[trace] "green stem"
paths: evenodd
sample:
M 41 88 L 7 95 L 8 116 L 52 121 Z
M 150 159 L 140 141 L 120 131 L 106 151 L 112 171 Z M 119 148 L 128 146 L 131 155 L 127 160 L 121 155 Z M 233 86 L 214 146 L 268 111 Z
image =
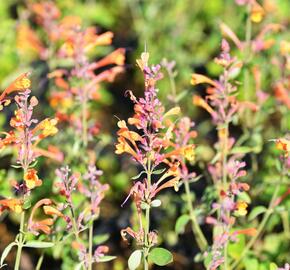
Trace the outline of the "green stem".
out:
M 273 212 L 274 206 L 274 204 L 277 198 L 280 188 L 280 184 L 278 184 L 275 189 L 268 207 L 267 211 L 266 211 L 260 224 L 255 235 L 248 243 L 241 254 L 241 256 L 235 261 L 233 263 L 230 267 L 229 269 L 236 269 L 239 264 L 244 257 L 252 247 L 257 240 L 260 236 L 263 231 L 266 224 L 269 219 L 269 218 Z M 282 183 L 283 175 L 282 177 L 281 181 Z
M 86 147 L 88 143 L 87 126 L 87 99 L 85 96 L 84 99 L 82 102 L 82 139 L 84 147 Z
M 42 253 L 38 260 L 35 270 L 40 270 L 41 268 L 41 266 L 43 262 L 44 257 L 44 253 L 42 251 Z
M 92 270 L 92 263 L 93 265 L 92 257 L 93 241 L 93 222 L 92 220 L 89 228 L 89 263 L 88 270 Z
M 190 191 L 189 183 L 188 181 L 184 181 L 186 195 L 186 199 L 189 212 L 191 221 L 192 230 L 196 238 L 197 245 L 198 245 L 200 250 L 203 251 L 205 251 L 208 245 L 207 241 L 197 221 L 196 214 L 195 216 L 194 210 L 192 204 L 192 199 Z
M 224 137 L 222 143 L 222 173 L 223 189 L 226 190 L 227 190 L 227 164 L 228 146 L 228 138 L 229 128 L 228 123 L 226 123 L 224 129 Z M 227 270 L 228 268 L 228 255 L 227 251 L 228 247 L 228 243 L 226 241 L 224 248 L 224 270 Z M 230 213 L 227 213 L 228 217 L 229 217 Z M 227 229 L 229 229 L 229 226 L 227 226 Z
M 150 229 L 150 206 L 146 208 L 145 213 L 145 222 L 144 243 L 143 251 L 144 263 L 144 270 L 148 270 L 149 269 L 148 262 L 148 258 L 149 250 L 150 250 L 148 237 Z M 151 163 L 150 158 L 148 162 L 147 172 L 148 190 L 150 190 L 151 184 Z
M 16 257 L 15 263 L 14 270 L 19 270 L 21 258 L 22 249 L 24 245 L 24 235 L 23 233 L 24 229 L 25 215 L 25 211 L 24 211 L 21 213 L 20 226 L 19 232 L 18 245 Z

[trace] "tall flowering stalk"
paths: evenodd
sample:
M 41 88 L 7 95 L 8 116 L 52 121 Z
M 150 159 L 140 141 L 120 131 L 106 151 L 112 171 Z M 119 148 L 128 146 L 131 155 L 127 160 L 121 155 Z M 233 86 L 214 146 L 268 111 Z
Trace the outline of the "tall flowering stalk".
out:
M 36 159 L 42 151 L 39 151 L 38 145 L 40 141 L 49 136 L 56 134 L 58 130 L 56 127 L 57 121 L 54 119 L 46 119 L 40 122 L 33 118 L 33 109 L 38 103 L 36 97 L 30 96 L 31 90 L 30 91 L 31 82 L 28 76 L 28 73 L 24 73 L 17 78 L 14 82 L 5 89 L 1 95 L 0 100 L 1 104 L 7 105 L 12 100 L 11 95 L 13 92 L 17 92 L 16 96 L 13 99 L 17 106 L 17 108 L 14 113 L 14 117 L 10 119 L 10 126 L 14 129 L 7 133 L 2 131 L 4 138 L 0 138 L 0 149 L 11 146 L 16 148 L 18 155 L 16 168 L 22 168 L 23 174 L 23 181 L 13 183 L 13 187 L 19 195 L 19 198 L 11 198 L 0 200 L 0 208 L 1 212 L 7 209 L 12 211 L 20 215 L 20 224 L 19 233 L 16 237 L 15 241 L 9 245 L 10 249 L 14 245 L 18 245 L 14 269 L 18 270 L 20 266 L 21 253 L 24 246 L 29 246 L 25 238 L 26 230 L 30 228 L 29 224 L 26 228 L 25 215 L 26 211 L 30 206 L 30 202 L 29 198 L 32 190 L 42 185 L 42 180 L 38 177 L 37 172 L 34 168 Z M 50 221 L 48 225 L 53 225 Z M 52 204 L 51 201 L 46 204 Z
M 58 115 L 61 121 L 68 122 L 75 127 L 77 131 L 80 131 L 82 138 L 82 142 L 85 148 L 91 138 L 99 132 L 98 123 L 92 117 L 89 108 L 89 101 L 101 99 L 99 90 L 101 82 L 110 82 L 114 80 L 117 74 L 123 71 L 123 67 L 125 58 L 125 50 L 121 48 L 117 49 L 108 55 L 96 61 L 90 60 L 89 54 L 98 46 L 102 46 L 111 45 L 113 34 L 112 32 L 106 32 L 102 34 L 97 34 L 94 27 L 90 27 L 83 29 L 80 20 L 74 19 L 61 21 L 59 26 L 61 35 L 60 39 L 63 45 L 59 48 L 58 57 L 71 61 L 73 65 L 71 70 L 62 69 L 58 69 L 49 74 L 49 78 L 53 78 L 60 91 L 53 92 L 50 99 L 51 106 L 58 110 Z M 75 110 L 72 111 L 72 106 L 76 106 Z
M 238 110 L 243 109 L 244 103 L 240 102 L 236 99 L 237 88 L 231 82 L 233 77 L 241 67 L 243 65 L 236 59 L 231 57 L 229 45 L 226 40 L 222 40 L 222 52 L 215 62 L 223 67 L 224 70 L 218 81 L 213 80 L 203 75 L 193 73 L 191 83 L 194 85 L 201 83 L 211 84 L 207 91 L 206 101 L 199 96 L 193 96 L 193 103 L 198 106 L 202 107 L 209 112 L 216 127 L 218 132 L 217 154 L 214 162 L 208 168 L 217 189 L 218 197 L 218 202 L 214 203 L 213 208 L 217 213 L 217 217 L 208 217 L 207 222 L 212 224 L 216 227 L 212 249 L 211 254 L 211 262 L 209 266 L 209 270 L 215 270 L 223 263 L 224 269 L 228 269 L 228 256 L 227 251 L 229 242 L 236 240 L 237 234 L 246 234 L 251 235 L 255 234 L 255 229 L 251 228 L 243 230 L 232 230 L 236 221 L 236 217 L 247 215 L 247 203 L 239 199 L 239 193 L 249 190 L 249 185 L 238 180 L 247 174 L 244 168 L 247 164 L 239 160 L 243 155 L 231 153 L 235 143 L 234 139 L 230 137 L 229 130 L 229 126 Z
M 93 253 L 93 228 L 92 223 L 99 217 L 100 209 L 100 204 L 104 197 L 105 192 L 109 189 L 108 184 L 101 184 L 99 180 L 100 176 L 104 173 L 100 170 L 97 170 L 94 165 L 90 165 L 86 173 L 83 175 L 76 173 L 71 174 L 69 167 L 64 167 L 56 171 L 59 181 L 57 184 L 61 195 L 64 197 L 65 201 L 62 208 L 62 212 L 65 213 L 65 217 L 67 224 L 66 230 L 68 235 L 73 234 L 75 239 L 72 243 L 73 250 L 76 250 L 80 261 L 79 267 L 85 269 L 92 269 L 93 263 L 103 262 L 111 260 L 115 258 L 114 256 L 104 256 L 110 249 L 106 246 L 102 245 L 97 247 Z M 89 238 L 87 245 L 80 235 L 88 231 Z M 78 193 L 85 197 L 78 203 L 73 197 Z
M 186 221 L 191 221 L 191 225 L 192 231 L 196 239 L 196 242 L 201 251 L 206 251 L 208 244 L 206 238 L 202 231 L 198 222 L 196 214 L 193 207 L 193 202 L 190 187 L 190 183 L 196 181 L 200 178 L 195 172 L 191 172 L 189 168 L 188 163 L 192 164 L 195 160 L 195 151 L 188 151 L 185 157 L 181 155 L 180 158 L 180 164 L 179 168 L 181 177 L 180 187 L 183 183 L 185 188 L 186 201 L 188 210 L 188 214 L 181 215 L 176 222 L 176 228 L 177 232 L 182 231 L 187 223 Z M 181 148 L 187 145 L 191 145 L 192 148 L 196 148 L 192 141 L 197 137 L 197 133 L 194 129 L 195 123 L 188 118 L 190 117 L 184 116 L 176 124 L 173 131 L 175 135 L 174 146 L 176 149 Z M 162 66 L 167 72 L 170 81 L 171 91 L 171 95 L 167 98 L 175 104 L 179 104 L 180 97 L 177 93 L 175 83 L 175 78 L 177 73 L 174 69 L 175 65 L 175 61 L 169 61 L 163 58 L 162 62 Z M 179 229 L 179 224 L 183 224 L 181 225 Z
M 179 169 L 181 157 L 191 156 L 194 150 L 194 146 L 190 144 L 175 146 L 174 141 L 175 136 L 173 131 L 175 123 L 170 120 L 170 116 L 178 115 L 180 111 L 180 107 L 175 107 L 166 112 L 158 98 L 156 84 L 163 76 L 160 72 L 160 65 L 154 66 L 148 66 L 149 53 L 142 53 L 141 58 L 136 61 L 143 74 L 145 83 L 144 97 L 136 98 L 130 90 L 127 93 L 134 104 L 134 115 L 126 121 L 122 120 L 118 122 L 118 140 L 115 153 L 120 154 L 126 153 L 131 155 L 132 159 L 142 167 L 141 173 L 133 179 L 140 179 L 135 182 L 125 202 L 132 196 L 137 212 L 138 218 L 138 230 L 135 231 L 129 227 L 120 232 L 125 241 L 129 237 L 135 238 L 137 245 L 141 247 L 130 255 L 129 262 L 129 269 L 136 269 L 141 262 L 143 257 L 144 269 L 149 269 L 149 260 L 158 265 L 165 265 L 172 261 L 172 255 L 166 250 L 162 248 L 154 248 L 157 244 L 157 235 L 156 231 L 151 229 L 150 222 L 150 216 L 151 208 L 160 206 L 161 201 L 155 198 L 162 189 L 173 187 L 177 191 L 179 187 L 180 173 Z M 135 131 L 128 127 L 127 123 L 135 129 Z M 160 255 L 166 259 L 160 261 Z

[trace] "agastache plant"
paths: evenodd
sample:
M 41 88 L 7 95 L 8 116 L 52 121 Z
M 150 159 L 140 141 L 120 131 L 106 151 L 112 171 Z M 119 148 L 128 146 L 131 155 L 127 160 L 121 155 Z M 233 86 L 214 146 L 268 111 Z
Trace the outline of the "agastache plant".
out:
M 188 222 L 190 222 L 192 231 L 196 239 L 196 243 L 201 251 L 205 251 L 208 246 L 207 239 L 202 231 L 193 205 L 193 201 L 190 186 L 191 183 L 198 181 L 201 177 L 199 174 L 199 176 L 193 171 L 189 168 L 195 161 L 195 151 L 191 151 L 193 149 L 195 150 L 195 144 L 192 143 L 197 136 L 197 132 L 194 130 L 195 124 L 188 116 L 183 116 L 176 124 L 173 129 L 174 137 L 175 138 L 172 146 L 177 149 L 187 146 L 189 150 L 186 155 L 180 155 L 180 164 L 179 168 L 181 177 L 181 180 L 179 186 L 184 185 L 185 195 L 187 208 L 187 212 L 179 217 L 176 222 L 175 229 L 177 234 L 183 232 Z M 166 71 L 168 75 L 170 81 L 171 95 L 168 96 L 169 101 L 170 101 L 177 105 L 180 101 L 185 96 L 186 90 L 178 94 L 177 93 L 175 82 L 175 77 L 177 76 L 177 72 L 175 69 L 175 61 L 169 61 L 166 59 L 162 59 L 162 66 Z
M 61 35 L 60 39 L 63 44 L 59 50 L 58 55 L 61 59 L 71 60 L 74 66 L 70 69 L 58 69 L 49 74 L 49 78 L 54 78 L 56 84 L 62 91 L 53 92 L 50 99 L 51 106 L 54 108 L 60 108 L 58 112 L 58 116 L 62 121 L 67 122 L 74 127 L 82 135 L 82 144 L 86 147 L 88 143 L 98 132 L 98 123 L 91 117 L 91 113 L 89 109 L 89 101 L 101 99 L 99 90 L 101 82 L 112 82 L 118 74 L 123 71 L 125 49 L 121 48 L 117 49 L 108 55 L 96 61 L 90 60 L 89 53 L 99 46 L 104 46 L 112 44 L 113 32 L 106 32 L 102 34 L 97 34 L 95 27 L 90 27 L 83 29 L 79 19 L 76 18 L 68 20 L 61 21 L 59 26 Z M 72 111 L 72 106 L 76 106 L 76 110 Z
M 208 216 L 207 222 L 214 225 L 217 229 L 215 231 L 211 253 L 211 261 L 208 267 L 211 270 L 217 269 L 220 265 L 224 265 L 224 269 L 229 269 L 228 256 L 227 251 L 229 242 L 235 241 L 238 234 L 254 235 L 256 231 L 254 228 L 250 228 L 242 230 L 234 230 L 233 228 L 237 217 L 246 215 L 248 206 L 246 202 L 239 199 L 239 194 L 249 190 L 249 185 L 239 180 L 246 175 L 245 167 L 246 163 L 240 160 L 243 155 L 241 154 L 231 153 L 235 143 L 234 138 L 230 137 L 229 127 L 236 113 L 243 108 L 243 102 L 236 100 L 237 87 L 232 84 L 232 77 L 236 70 L 241 68 L 242 64 L 236 59 L 231 57 L 229 44 L 223 39 L 221 48 L 222 50 L 220 56 L 215 59 L 216 63 L 222 66 L 224 70 L 218 81 L 209 78 L 200 74 L 193 74 L 191 82 L 194 85 L 201 83 L 211 84 L 207 91 L 206 101 L 199 96 L 193 96 L 193 103 L 204 108 L 210 114 L 218 132 L 217 154 L 212 164 L 207 167 L 217 189 L 218 197 L 218 202 L 213 204 L 213 212 L 217 212 L 217 217 Z
M 13 212 L 20 215 L 20 225 L 19 232 L 14 242 L 7 246 L 6 252 L 3 252 L 1 259 L 1 266 L 13 246 L 17 246 L 17 251 L 14 269 L 18 270 L 20 266 L 21 255 L 23 247 L 50 247 L 52 243 L 46 244 L 39 242 L 37 243 L 26 241 L 26 237 L 27 233 L 31 232 L 37 235 L 39 230 L 48 235 L 51 231 L 49 226 L 53 226 L 53 219 L 48 220 L 33 222 L 33 216 L 36 209 L 43 205 L 40 201 L 34 206 L 27 224 L 26 222 L 26 213 L 31 206 L 30 197 L 32 190 L 42 185 L 42 180 L 38 178 L 37 171 L 34 167 L 36 164 L 36 159 L 40 156 L 42 152 L 38 146 L 41 141 L 47 137 L 55 135 L 58 131 L 56 126 L 57 120 L 48 118 L 40 122 L 32 117 L 34 108 L 39 103 L 35 96 L 31 96 L 29 73 L 24 73 L 14 80 L 2 93 L 0 99 L 2 106 L 7 106 L 13 100 L 17 107 L 10 121 L 10 126 L 14 129 L 8 132 L 1 132 L 5 136 L 0 139 L 0 151 L 7 147 L 12 147 L 16 149 L 17 153 L 17 164 L 13 167 L 22 169 L 23 176 L 21 181 L 15 181 L 11 184 L 18 195 L 16 198 L 7 198 L 0 201 L 0 213 L 6 210 Z M 45 205 L 54 209 L 52 200 L 45 199 Z M 41 229 L 42 224 L 46 226 L 46 230 Z M 13 99 L 11 96 L 12 93 L 16 93 Z
M 106 245 L 97 246 L 93 253 L 93 222 L 99 217 L 100 209 L 100 204 L 104 197 L 105 193 L 109 189 L 109 184 L 103 184 L 98 180 L 103 173 L 101 170 L 97 170 L 94 165 L 89 165 L 87 172 L 83 175 L 76 173 L 72 174 L 69 167 L 64 167 L 56 171 L 59 180 L 56 184 L 62 197 L 65 199 L 62 209 L 65 214 L 65 218 L 67 223 L 66 230 L 68 233 L 68 238 L 71 234 L 74 235 L 74 241 L 71 243 L 73 248 L 77 253 L 79 261 L 78 267 L 84 269 L 92 269 L 93 262 L 94 263 L 110 261 L 116 257 L 104 255 L 110 250 Z M 78 203 L 73 197 L 79 193 L 85 198 Z M 84 242 L 82 235 L 87 233 L 88 230 L 88 235 L 89 243 Z
M 169 263 L 173 260 L 171 253 L 165 249 L 155 247 L 158 242 L 157 232 L 151 228 L 150 223 L 151 207 L 159 207 L 162 202 L 156 198 L 158 194 L 162 189 L 173 187 L 177 192 L 179 187 L 179 182 L 181 177 L 179 168 L 181 160 L 181 156 L 187 158 L 192 156 L 194 152 L 194 145 L 188 144 L 178 146 L 174 144 L 175 134 L 174 135 L 175 122 L 170 121 L 170 116 L 178 115 L 180 111 L 180 107 L 175 107 L 166 112 L 164 107 L 157 96 L 158 91 L 156 84 L 163 76 L 160 71 L 161 65 L 152 66 L 148 66 L 149 54 L 145 51 L 137 61 L 139 67 L 143 73 L 145 82 L 144 97 L 136 98 L 131 91 L 127 91 L 127 93 L 134 104 L 134 110 L 135 114 L 126 121 L 122 120 L 118 121 L 118 141 L 116 145 L 116 154 L 121 154 L 126 153 L 131 155 L 133 161 L 140 165 L 142 170 L 138 176 L 134 177 L 135 182 L 123 204 L 131 197 L 137 210 L 138 222 L 138 231 L 128 227 L 120 232 L 125 241 L 130 237 L 135 239 L 136 243 L 140 248 L 133 252 L 130 257 L 128 263 L 130 269 L 136 269 L 143 258 L 144 269 L 149 269 L 149 261 L 161 266 Z M 159 170 L 160 167 L 165 169 Z M 132 128 L 128 127 L 128 123 Z

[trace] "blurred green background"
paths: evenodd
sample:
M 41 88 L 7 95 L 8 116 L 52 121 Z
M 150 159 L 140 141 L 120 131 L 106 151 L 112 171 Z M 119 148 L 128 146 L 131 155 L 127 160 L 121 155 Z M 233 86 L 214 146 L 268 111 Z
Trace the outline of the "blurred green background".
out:
M 195 122 L 199 134 L 197 140 L 197 162 L 192 165 L 192 169 L 206 176 L 192 186 L 192 195 L 195 199 L 197 212 L 205 213 L 209 209 L 214 197 L 209 175 L 206 171 L 206 165 L 214 155 L 213 145 L 216 140 L 216 132 L 208 115 L 192 105 L 192 94 L 205 95 L 205 88 L 190 86 L 191 73 L 196 72 L 216 78 L 221 71 L 212 60 L 218 55 L 222 37 L 219 25 L 222 21 L 230 26 L 241 40 L 245 39 L 246 8 L 238 5 L 232 0 L 140 0 L 57 0 L 56 3 L 63 15 L 76 15 L 82 18 L 84 26 L 96 26 L 99 32 L 112 31 L 114 35 L 112 49 L 122 47 L 126 49 L 126 60 L 125 71 L 112 83 L 101 86 L 106 90 L 101 100 L 93 105 L 99 116 L 102 133 L 101 141 L 104 146 L 96 164 L 104 171 L 104 181 L 109 183 L 111 187 L 101 208 L 101 217 L 95 227 L 95 234 L 110 234 L 106 243 L 110 246 L 110 253 L 119 256 L 116 260 L 107 264 L 100 264 L 94 269 L 126 269 L 127 259 L 133 247 L 122 242 L 119 231 L 130 224 L 132 212 L 128 203 L 123 209 L 120 206 L 129 190 L 130 178 L 137 173 L 137 168 L 128 163 L 128 158 L 115 156 L 112 142 L 116 141 L 116 119 L 113 115 L 123 119 L 132 114 L 132 105 L 124 95 L 126 90 L 130 89 L 138 96 L 142 95 L 143 89 L 142 75 L 135 66 L 135 60 L 146 47 L 150 54 L 150 62 L 155 65 L 165 59 L 176 62 L 175 86 L 183 113 L 191 117 Z M 267 0 L 260 4 L 272 3 L 275 7 L 272 12 L 268 12 L 261 23 L 253 25 L 252 34 L 254 38 L 268 23 L 282 23 L 286 29 L 278 33 L 270 33 L 269 38 L 275 39 L 275 45 L 268 50 L 255 54 L 245 68 L 249 73 L 248 90 L 253 103 L 257 103 L 252 67 L 258 65 L 262 72 L 261 87 L 270 97 L 263 105 L 260 114 L 249 118 L 244 115 L 231 126 L 231 132 L 236 139 L 240 139 L 246 155 L 248 175 L 247 180 L 252 186 L 249 199 L 251 209 L 258 205 L 268 205 L 278 173 L 275 168 L 278 154 L 267 140 L 282 137 L 290 128 L 289 108 L 275 99 L 273 84 L 290 73 L 282 74 L 281 67 L 274 63 L 282 61 L 279 57 L 279 45 L 282 40 L 289 40 L 289 19 L 290 2 L 286 0 Z M 41 100 L 37 114 L 40 118 L 50 116 L 52 112 L 48 105 L 49 93 L 53 87 L 47 78 L 47 74 L 52 71 L 51 62 L 38 59 L 35 55 L 19 53 L 21 44 L 17 44 L 17 25 L 25 20 L 46 43 L 46 37 L 27 10 L 27 3 L 40 1 L 1 0 L 0 6 L 0 85 L 2 90 L 18 74 L 27 70 L 32 70 L 33 93 Z M 175 263 L 165 269 L 204 269 L 203 265 L 198 259 L 198 250 L 189 228 L 182 235 L 177 235 L 174 229 L 176 218 L 186 211 L 182 189 L 178 194 L 168 191 L 161 195 L 161 200 L 166 207 L 156 210 L 153 216 L 152 227 L 158 228 L 161 244 L 174 252 Z M 289 214 L 290 200 L 286 199 L 278 212 L 273 215 L 266 229 L 267 234 L 257 245 L 258 254 L 249 254 L 244 263 L 244 270 L 267 270 L 271 262 L 282 264 L 290 259 L 289 233 L 285 240 L 285 226 L 289 228 Z M 12 152 L 1 152 L 0 167 L 0 196 L 13 194 L 6 179 L 17 177 L 17 172 L 8 166 L 14 161 Z M 50 195 L 54 178 L 54 170 L 63 164 L 50 163 L 41 159 L 39 165 L 41 179 L 45 179 L 44 184 L 35 194 L 34 200 Z M 73 269 L 68 254 L 69 246 L 61 250 L 56 249 L 45 257 L 42 269 Z M 0 251 L 13 239 L 17 230 L 17 218 L 13 216 L 9 218 L 0 217 Z M 160 96 L 166 107 L 170 107 L 173 103 L 168 98 L 172 87 L 169 76 L 164 69 L 165 78 L 159 84 Z M 33 269 L 38 253 L 25 253 L 26 266 L 22 269 Z M 232 257 L 236 256 L 245 244 L 242 239 L 241 244 L 232 247 Z M 0 120 L 1 129 L 7 128 L 7 115 L 1 113 Z M 66 140 L 60 131 L 56 138 L 51 139 L 54 144 Z M 241 91 L 243 94 L 245 74 L 239 74 L 237 78 L 241 83 Z M 234 55 L 243 58 L 242 53 L 232 44 Z M 209 239 L 211 239 L 211 227 L 202 226 Z M 71 148 L 72 142 L 62 146 L 68 153 Z M 81 170 L 78 166 L 78 161 L 74 161 L 73 168 Z M 66 160 L 74 160 L 72 155 Z M 287 189 L 286 183 L 281 192 Z M 258 224 L 256 219 L 252 225 Z

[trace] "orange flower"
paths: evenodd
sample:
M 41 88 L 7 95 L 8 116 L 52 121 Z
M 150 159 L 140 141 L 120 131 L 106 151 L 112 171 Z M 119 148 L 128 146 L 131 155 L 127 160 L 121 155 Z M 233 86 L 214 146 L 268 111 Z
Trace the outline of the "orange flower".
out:
M 99 46 L 106 45 L 110 45 L 112 43 L 113 33 L 108 31 L 109 32 L 106 32 L 102 34 L 97 36 L 96 40 L 94 41 L 94 45 Z
M 195 85 L 203 83 L 207 83 L 215 87 L 217 86 L 216 82 L 215 82 L 206 76 L 199 74 L 193 73 L 195 74 L 192 74 L 191 82 L 189 82 L 193 85 Z
M 194 148 L 195 150 L 195 145 L 191 144 L 192 145 L 188 145 L 182 148 L 182 155 L 189 161 L 194 161 L 195 157 L 195 153 Z
M 282 103 L 284 103 L 286 105 L 289 110 L 290 108 L 290 103 L 289 90 L 284 85 L 282 82 L 277 82 L 274 86 L 274 91 L 276 99 Z
M 33 133 L 34 133 L 39 130 L 43 131 L 42 132 L 39 136 L 40 139 L 42 139 L 46 137 L 55 135 L 58 131 L 56 125 L 58 122 L 56 118 L 51 119 L 47 118 L 42 121 L 33 129 Z
M 30 223 L 29 229 L 35 233 L 36 235 L 37 233 L 37 231 L 41 231 L 46 234 L 50 234 L 51 232 L 51 227 L 49 227 L 53 225 L 53 220 L 52 218 L 49 218 L 41 220 L 37 221 L 34 221 L 31 225 Z
M 116 65 L 120 66 L 124 65 L 125 59 L 125 49 L 123 48 L 119 48 L 114 51 L 97 62 L 91 64 L 90 69 L 93 70 L 109 65 Z
M 254 228 L 246 228 L 248 229 L 243 229 L 234 231 L 233 234 L 242 234 L 251 236 L 255 236 L 257 232 L 258 231 Z
M 137 133 L 133 131 L 129 131 L 128 127 L 127 126 L 125 121 L 123 120 L 120 121 L 119 120 L 117 124 L 120 129 L 119 130 L 117 133 L 119 136 L 123 137 L 128 140 L 133 144 L 135 148 L 137 148 L 136 141 L 142 141 L 142 137 Z
M 3 206 L 4 208 L 8 208 L 12 211 L 18 214 L 22 212 L 23 211 L 22 207 L 23 203 L 23 201 L 19 199 L 12 198 L 10 199 L 6 199 L 0 200 L 0 206 Z
M 51 206 L 46 205 L 42 207 L 44 208 L 43 209 L 46 215 L 53 215 L 51 216 L 55 215 L 61 217 L 63 217 L 63 215 L 60 211 L 55 208 Z
M 129 145 L 124 137 L 119 137 L 118 139 L 118 143 L 116 144 L 116 148 L 115 153 L 118 154 L 126 153 L 130 154 L 135 158 L 138 160 L 138 156 L 137 154 L 130 145 Z
M 23 129 L 24 127 L 22 117 L 23 119 L 23 113 L 21 109 L 17 109 L 19 110 L 15 110 L 14 113 L 15 116 L 12 118 L 11 118 L 10 122 L 10 126 L 15 128 L 16 129 Z
M 165 172 L 159 180 L 158 179 L 157 185 L 160 185 L 165 179 L 169 177 L 173 177 L 173 178 L 163 184 L 156 189 L 155 194 L 156 194 L 163 189 L 170 187 L 174 187 L 175 191 L 178 191 L 179 187 L 179 181 L 181 177 L 179 169 L 180 162 L 175 162 L 177 163 L 169 164 L 170 168 Z
M 37 175 L 37 171 L 34 169 L 28 169 L 26 173 L 24 175 L 24 180 L 27 188 L 30 189 L 34 189 L 36 187 L 41 186 L 42 182 L 43 181 L 39 179 Z
M 51 218 L 49 218 L 41 220 L 34 220 L 35 211 L 40 207 L 43 206 L 41 205 L 47 206 L 51 205 L 53 202 L 49 199 L 42 199 L 39 201 L 33 206 L 30 217 L 28 221 L 28 228 L 30 231 L 36 235 L 38 235 L 40 230 L 46 234 L 50 234 L 51 232 L 51 227 L 49 226 L 53 225 L 53 219 Z
M 17 48 L 21 54 L 35 56 L 35 55 L 40 56 L 43 51 L 44 51 L 44 47 L 42 43 L 36 34 L 28 25 L 24 24 L 20 24 L 17 28 Z
M 4 97 L 15 91 L 24 91 L 30 87 L 31 86 L 31 82 L 29 78 L 28 77 L 30 73 L 28 72 L 22 74 L 13 81 L 3 92 L 0 97 L 0 101 L 3 100 Z
M 279 139 L 277 139 L 276 142 L 276 148 L 279 150 L 281 150 L 285 152 L 285 157 L 288 157 L 290 150 L 290 140 L 283 138 Z
M 3 133 L 6 137 L 2 139 L 0 137 L 0 149 L 5 147 L 6 146 L 14 143 L 15 141 L 16 143 L 17 137 L 16 139 L 15 135 L 13 131 L 8 132 L 10 133 L 2 132 L 2 135 Z

